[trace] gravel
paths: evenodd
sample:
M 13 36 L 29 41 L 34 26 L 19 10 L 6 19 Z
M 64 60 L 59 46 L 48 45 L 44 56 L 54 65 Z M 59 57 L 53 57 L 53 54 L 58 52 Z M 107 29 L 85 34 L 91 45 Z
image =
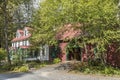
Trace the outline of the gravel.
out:
M 62 70 L 55 69 L 59 66 L 57 65 L 50 65 L 48 66 L 47 66 L 38 70 L 29 72 L 27 73 L 10 73 L 0 74 L 0 80 L 120 80 L 120 77 L 107 77 L 103 76 L 89 75 L 79 74 L 67 73 L 66 71 Z

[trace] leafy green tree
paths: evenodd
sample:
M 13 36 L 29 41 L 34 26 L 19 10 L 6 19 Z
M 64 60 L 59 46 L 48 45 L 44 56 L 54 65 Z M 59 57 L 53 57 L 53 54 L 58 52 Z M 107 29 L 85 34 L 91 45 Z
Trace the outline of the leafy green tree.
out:
M 118 10 L 117 6 L 118 0 L 80 0 L 45 0 L 40 3 L 40 7 L 38 11 L 35 14 L 33 21 L 33 25 L 36 30 L 35 31 L 33 39 L 35 43 L 44 42 L 48 42 L 51 40 L 53 40 L 56 33 L 57 29 L 65 24 L 70 23 L 74 25 L 74 24 L 79 23 L 82 25 L 80 29 L 82 30 L 82 35 L 81 37 L 83 41 L 83 44 L 86 50 L 87 53 L 87 51 L 86 47 L 85 47 L 86 43 L 97 44 L 98 52 L 100 55 L 104 56 L 106 49 L 106 45 L 111 44 L 113 40 L 115 41 L 119 41 L 119 22 L 116 17 Z M 101 58 L 105 59 L 103 57 Z M 75 25 L 74 27 L 76 27 Z M 54 30 L 55 28 L 55 32 Z
M 15 10 L 16 10 L 19 5 L 23 4 L 26 0 L 19 0 L 20 1 L 16 0 L 1 0 L 0 3 L 0 14 L 1 12 L 0 18 L 1 22 L 0 20 L 0 28 L 1 32 L 0 30 L 0 36 L 1 46 L 0 47 L 6 48 L 8 58 L 8 62 L 11 63 L 10 61 L 9 52 L 9 48 L 8 48 L 10 44 L 10 42 L 14 34 L 13 33 L 14 30 L 16 29 L 14 25 L 16 24 L 14 24 L 15 20 L 14 22 L 13 19 L 14 14 L 13 14 Z M 30 0 L 27 0 L 28 1 Z

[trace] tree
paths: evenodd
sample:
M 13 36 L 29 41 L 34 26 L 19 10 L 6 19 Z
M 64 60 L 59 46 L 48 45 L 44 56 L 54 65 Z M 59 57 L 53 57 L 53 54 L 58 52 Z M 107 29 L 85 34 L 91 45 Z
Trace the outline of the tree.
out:
M 98 33 L 98 28 L 99 29 L 104 28 L 113 28 L 111 27 L 106 27 L 110 25 L 113 26 L 116 22 L 116 17 L 117 11 L 116 6 L 117 6 L 114 2 L 114 1 L 109 0 L 111 1 L 105 0 L 104 1 L 98 0 L 90 0 L 92 1 L 86 0 L 79 0 L 81 1 L 75 0 L 46 0 L 42 2 L 41 3 L 40 8 L 36 14 L 34 15 L 36 15 L 33 21 L 33 24 L 37 30 L 39 30 L 40 33 L 45 33 L 47 34 L 48 32 L 52 33 L 54 28 L 61 26 L 62 24 L 71 23 L 75 23 L 80 22 L 78 23 L 84 24 L 84 28 L 86 32 L 95 34 Z M 114 23 L 113 21 L 114 19 Z M 106 4 L 108 5 L 105 5 Z M 111 7 L 113 8 L 110 8 Z
M 22 4 L 20 4 L 14 12 L 14 14 L 13 18 L 15 21 L 17 28 L 22 28 L 23 26 L 30 25 L 33 13 L 35 9 L 34 6 L 35 5 L 33 0 L 24 0 Z
M 40 9 L 36 12 L 33 21 L 33 25 L 36 30 L 36 32 L 33 38 L 35 42 L 39 43 L 40 41 L 43 42 L 48 42 L 54 38 L 54 34 L 57 32 L 52 29 L 58 29 L 58 27 L 62 26 L 65 24 L 69 23 L 73 24 L 73 25 L 77 23 L 81 23 L 82 25 L 80 29 L 83 31 L 82 39 L 83 41 L 84 46 L 86 43 L 97 44 L 98 50 L 98 52 L 102 55 L 106 54 L 105 53 L 105 49 L 106 45 L 110 44 L 113 40 L 115 41 L 119 41 L 119 22 L 116 17 L 116 16 L 118 12 L 117 6 L 118 0 L 43 0 L 40 5 Z
M 0 34 L 1 32 L 0 38 L 1 36 L 1 47 L 6 48 L 7 54 L 7 59 L 10 64 L 11 64 L 10 58 L 9 55 L 9 47 L 10 41 L 13 35 L 13 33 L 11 32 L 13 32 L 15 28 L 13 28 L 14 26 L 13 22 L 14 24 L 13 18 L 14 14 L 13 13 L 15 9 L 18 9 L 16 8 L 26 0 L 19 0 L 21 1 L 15 0 L 1 0 L 0 3 L 0 10 L 1 14 L 0 17 L 1 21 L 0 22 L 1 23 L 0 26 L 1 24 L 0 30 L 1 28 Z M 4 45 L 5 43 L 5 47 Z
M 7 32 L 8 27 L 8 23 L 7 10 L 7 2 L 9 1 L 5 0 L 3 8 L 4 16 L 4 29 L 5 41 L 5 47 L 7 51 L 7 59 L 10 65 L 11 63 L 9 53 L 8 40 L 8 36 L 7 34 L 8 30 Z

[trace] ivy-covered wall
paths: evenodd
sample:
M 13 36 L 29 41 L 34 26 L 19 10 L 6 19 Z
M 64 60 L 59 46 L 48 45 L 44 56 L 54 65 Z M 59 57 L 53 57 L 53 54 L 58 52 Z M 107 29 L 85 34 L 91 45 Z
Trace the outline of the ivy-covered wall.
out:
M 112 43 L 114 44 L 110 44 L 107 49 L 107 64 L 111 65 L 115 67 L 120 67 L 120 50 L 118 49 L 119 45 L 118 43 Z

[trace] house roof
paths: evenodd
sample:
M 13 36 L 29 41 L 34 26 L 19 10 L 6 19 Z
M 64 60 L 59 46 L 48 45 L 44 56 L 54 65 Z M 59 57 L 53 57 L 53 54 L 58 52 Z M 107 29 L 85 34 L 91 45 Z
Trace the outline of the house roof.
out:
M 22 30 L 17 30 L 17 32 L 19 32 L 23 37 L 24 31 Z
M 21 49 L 27 49 L 31 46 L 33 45 L 28 45 L 30 46 L 20 46 Z M 11 47 L 8 49 L 13 50 L 17 49 L 15 48 L 17 47 Z
M 24 29 L 23 30 L 19 29 L 16 31 L 18 32 L 22 35 L 18 38 L 11 39 L 13 40 L 10 42 L 13 42 L 25 40 L 29 38 L 30 36 L 31 38 L 31 34 L 30 33 L 26 36 L 24 36 L 24 31 L 25 29 L 30 30 L 34 30 L 32 28 L 28 27 L 24 27 Z
M 23 30 L 17 30 L 18 32 L 23 33 Z
M 31 34 L 26 35 L 28 36 L 22 36 L 18 38 L 14 38 L 12 41 L 12 42 L 21 41 L 29 38 L 30 36 L 31 38 Z
M 29 48 L 29 46 L 20 46 L 20 48 L 25 49 Z
M 34 30 L 33 29 L 29 27 L 25 27 L 24 29 L 30 30 Z
M 55 37 L 56 37 L 57 40 L 61 40 L 70 39 L 80 36 L 82 31 L 80 30 L 81 24 L 77 23 L 79 24 L 74 25 L 74 26 L 71 24 L 67 24 L 60 28 Z

